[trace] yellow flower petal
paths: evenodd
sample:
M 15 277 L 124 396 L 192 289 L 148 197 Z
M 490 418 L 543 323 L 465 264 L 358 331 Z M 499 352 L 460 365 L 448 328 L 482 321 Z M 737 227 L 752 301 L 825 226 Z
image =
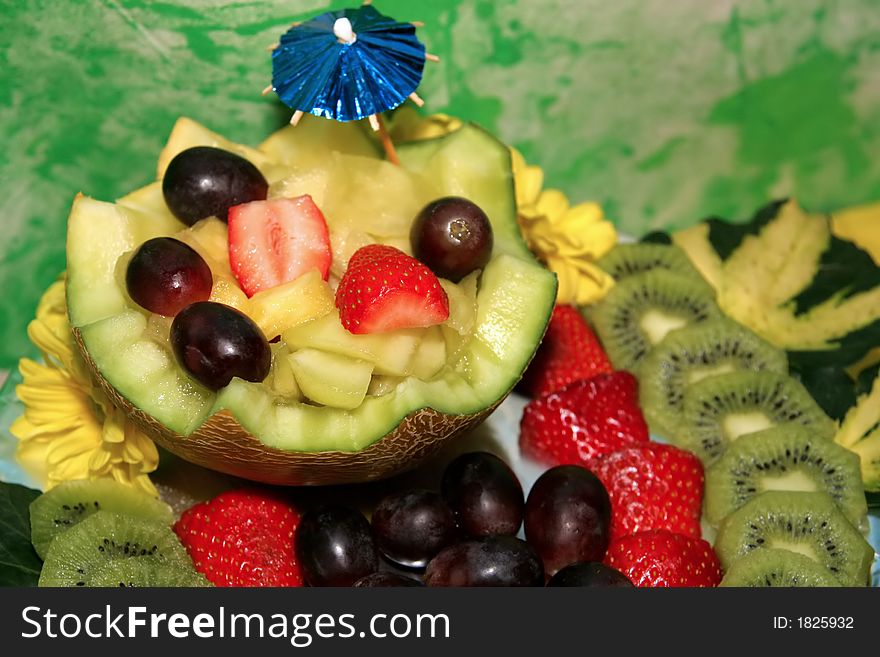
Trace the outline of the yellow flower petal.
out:
M 614 281 L 608 274 L 589 261 L 584 259 L 558 258 L 554 257 L 548 260 L 548 267 L 557 274 L 559 284 L 557 296 L 557 303 L 563 304 L 586 305 L 598 301 L 613 287 Z
M 556 189 L 548 189 L 541 192 L 536 204 L 537 211 L 552 223 L 569 210 L 569 203 L 564 193 Z
M 19 439 L 17 458 L 29 472 L 37 472 L 47 489 L 65 480 L 107 476 L 137 487 L 153 495 L 158 494 L 147 476 L 158 467 L 158 453 L 154 444 L 117 410 L 101 390 L 93 386 L 85 366 L 73 344 L 65 304 L 64 283 L 62 279 L 48 288 L 38 306 L 36 319 L 29 325 L 28 336 L 44 354 L 44 364 L 22 358 L 18 366 L 24 381 L 15 389 L 24 406 L 24 413 L 11 424 L 10 432 Z

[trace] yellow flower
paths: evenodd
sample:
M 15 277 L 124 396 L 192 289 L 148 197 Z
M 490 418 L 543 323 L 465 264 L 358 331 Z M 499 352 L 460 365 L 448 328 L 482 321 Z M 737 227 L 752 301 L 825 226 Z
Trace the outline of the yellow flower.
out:
M 85 366 L 74 344 L 67 318 L 64 281 L 60 279 L 47 289 L 38 306 L 36 317 L 28 327 L 29 338 L 42 352 L 44 364 L 23 358 L 19 366 L 24 382 L 15 389 L 25 408 L 24 414 L 13 423 L 9 431 L 20 440 L 17 456 L 24 467 L 42 480 L 47 489 L 65 480 L 108 477 L 139 488 L 153 495 L 158 495 L 148 475 L 159 465 L 156 446 L 115 408 L 103 392 L 92 384 Z
M 554 189 L 542 189 L 543 174 L 540 168 L 527 165 L 523 157 L 516 149 L 512 149 L 512 161 L 520 225 L 530 249 L 557 275 L 559 282 L 557 302 L 563 304 L 586 305 L 600 300 L 613 287 L 613 278 L 594 264 L 617 243 L 617 234 L 613 225 L 605 219 L 601 208 L 597 203 L 587 202 L 572 206 L 561 191 Z

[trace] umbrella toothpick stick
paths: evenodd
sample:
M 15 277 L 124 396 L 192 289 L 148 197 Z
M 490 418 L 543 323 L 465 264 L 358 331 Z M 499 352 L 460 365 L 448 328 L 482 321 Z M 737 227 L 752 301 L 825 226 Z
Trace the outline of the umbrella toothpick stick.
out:
M 400 163 L 395 147 L 381 115 L 376 114 L 368 116 L 368 119 L 373 130 L 378 133 L 382 145 L 387 157 L 388 161 L 395 165 L 399 165 Z

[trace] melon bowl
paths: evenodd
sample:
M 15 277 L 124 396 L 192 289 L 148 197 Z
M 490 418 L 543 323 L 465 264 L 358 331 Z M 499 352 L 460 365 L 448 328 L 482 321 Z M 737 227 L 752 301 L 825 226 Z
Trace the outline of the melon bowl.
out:
M 309 117 L 296 128 L 283 128 L 255 149 L 235 144 L 188 119 L 179 120 L 159 158 L 158 181 L 109 204 L 80 195 L 73 204 L 67 227 L 67 302 L 74 338 L 93 378 L 118 408 L 159 445 L 189 462 L 246 479 L 279 485 L 321 485 L 355 483 L 385 478 L 418 466 L 446 444 L 483 421 L 513 388 L 533 356 L 549 320 L 556 294 L 556 277 L 536 261 L 523 242 L 518 228 L 509 149 L 483 130 L 468 123 L 446 136 L 399 145 L 400 168 L 384 161 L 372 138 L 358 126 Z M 149 238 L 186 231 L 165 206 L 160 181 L 170 159 L 191 146 L 214 146 L 241 154 L 259 168 L 270 183 L 269 197 L 310 194 L 328 219 L 335 267 L 340 272 L 359 240 L 382 241 L 407 250 L 408 226 L 420 207 L 433 198 L 454 195 L 469 198 L 484 209 L 493 227 L 493 257 L 475 279 L 469 304 L 464 301 L 467 328 L 442 326 L 429 335 L 415 330 L 365 336 L 340 336 L 344 356 L 371 360 L 375 375 L 392 383 L 367 395 L 356 408 L 334 408 L 301 396 L 287 397 L 273 386 L 276 363 L 266 382 L 252 383 L 237 378 L 217 392 L 204 389 L 181 369 L 162 340 L 156 338 L 157 321 L 128 297 L 124 282 L 126 256 Z M 281 333 L 281 348 L 341 349 L 327 331 L 326 316 Z M 215 252 L 204 254 L 211 264 L 220 301 L 235 305 L 243 293 L 229 294 L 232 279 Z M 451 315 L 461 316 L 452 301 L 468 295 L 449 283 Z

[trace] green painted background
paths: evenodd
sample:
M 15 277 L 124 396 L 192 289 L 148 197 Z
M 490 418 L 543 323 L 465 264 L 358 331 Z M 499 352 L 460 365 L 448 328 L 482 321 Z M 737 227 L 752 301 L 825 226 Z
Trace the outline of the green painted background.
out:
M 420 90 L 430 109 L 467 116 L 497 132 L 545 168 L 549 183 L 563 188 L 574 200 L 599 199 L 624 230 L 635 233 L 654 227 L 686 225 L 708 213 L 742 217 L 769 197 L 795 193 L 809 208 L 826 209 L 880 197 L 880 43 L 880 6 L 873 0 L 376 0 L 377 8 L 400 19 L 427 21 L 419 35 L 443 63 L 430 65 Z M 0 243 L 0 368 L 12 365 L 27 348 L 23 332 L 40 292 L 64 266 L 64 230 L 67 207 L 77 190 L 110 200 L 151 179 L 156 155 L 177 115 L 187 114 L 236 140 L 256 142 L 290 115 L 272 99 L 259 96 L 271 73 L 267 50 L 291 21 L 349 3 L 311 0 L 187 0 L 0 0 L 0 206 L 3 210 Z

